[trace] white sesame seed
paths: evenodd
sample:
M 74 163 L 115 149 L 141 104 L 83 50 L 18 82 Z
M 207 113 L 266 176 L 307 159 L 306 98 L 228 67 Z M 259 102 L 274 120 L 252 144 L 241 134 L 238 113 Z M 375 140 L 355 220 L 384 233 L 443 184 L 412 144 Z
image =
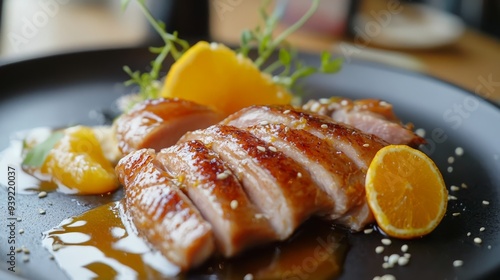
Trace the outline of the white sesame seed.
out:
M 232 200 L 230 204 L 230 206 L 232 209 L 236 209 L 238 206 L 238 201 L 236 200 Z
M 243 279 L 244 280 L 253 280 L 254 279 L 252 274 L 250 273 L 249 273 L 245 275 Z
M 19 234 L 23 234 L 24 233 L 24 229 L 19 229 Z
M 449 156 L 451 157 L 448 157 L 447 162 L 448 160 L 449 165 L 450 164 L 454 163 L 455 159 L 453 156 Z
M 405 253 L 403 256 L 408 259 L 412 258 L 411 257 L 411 254 L 409 253 Z
M 223 180 L 229 177 L 229 174 L 224 171 L 224 172 L 217 174 L 217 180 Z
M 47 192 L 43 191 L 41 191 L 38 195 L 39 198 L 45 198 L 47 196 Z
M 18 253 L 19 253 L 23 250 L 21 249 L 23 248 L 20 247 L 16 248 L 15 252 L 16 251 Z
M 364 233 L 367 234 L 371 234 L 373 231 L 373 229 L 371 228 L 366 228 L 368 229 L 364 229 Z
M 23 246 L 22 250 L 24 254 L 30 254 L 30 253 L 29 249 L 28 249 L 24 247 Z
M 491 249 L 491 245 L 488 245 L 487 248 L 490 249 Z
M 471 232 L 469 232 L 468 231 L 467 236 L 471 236 Z
M 264 215 L 260 213 L 256 213 L 258 214 L 254 214 L 256 215 L 254 216 L 256 219 L 260 219 L 264 217 Z
M 483 232 L 485 229 L 485 227 L 482 227 L 478 230 L 481 232 Z
M 274 146 L 270 146 L 269 149 L 269 150 L 273 152 L 277 152 L 277 150 Z
M 266 148 L 261 146 L 257 146 L 257 149 L 262 152 L 265 152 L 266 150 Z
M 454 195 L 449 195 L 448 198 L 448 200 L 457 200 L 457 197 L 453 196 Z
M 19 217 L 17 217 L 17 221 L 20 222 L 23 220 Z
M 361 146 L 365 147 L 367 147 L 371 146 L 367 143 L 366 143 Z
M 388 263 L 393 265 L 397 263 L 400 257 L 398 254 L 393 254 L 389 256 Z
M 426 132 L 425 129 L 421 128 L 419 128 L 415 130 L 415 134 L 416 134 L 421 137 L 425 137 Z
M 482 203 L 484 205 L 489 205 L 489 201 L 483 200 Z
M 349 104 L 349 102 L 347 100 L 343 99 L 342 101 L 341 99 L 340 105 L 345 106 Z
M 463 265 L 463 261 L 461 260 L 454 260 L 453 262 L 453 266 L 456 267 L 461 267 Z
M 28 262 L 29 260 L 29 256 L 23 256 L 23 262 Z
M 292 111 L 289 110 L 285 110 L 284 112 L 283 110 L 283 114 L 288 114 Z
M 328 128 L 328 125 L 326 124 L 322 124 L 321 127 L 321 128 L 325 129 Z
M 44 215 L 46 214 L 46 211 L 43 209 L 39 209 L 39 214 Z
M 269 124 L 269 122 L 267 121 L 261 121 L 259 124 L 264 126 Z
M 460 190 L 460 188 L 454 185 L 453 184 L 450 188 L 451 191 L 456 191 Z
M 463 183 L 461 185 L 462 188 L 467 189 L 468 188 L 467 184 Z
M 479 244 L 483 243 L 482 242 L 482 239 L 478 237 L 474 238 L 474 243 Z
M 409 259 L 404 257 L 400 257 L 398 260 L 398 262 L 397 262 L 399 266 L 404 266 L 408 264 L 409 263 Z
M 383 275 L 380 279 L 381 280 L 396 280 L 396 277 L 390 274 L 385 274 L 387 275 Z
M 459 212 L 456 212 L 452 213 L 452 216 L 456 216 L 455 217 L 460 215 L 460 213 Z
M 297 173 L 297 178 L 302 178 L 302 173 L 300 172 Z
M 318 112 L 321 107 L 321 104 L 316 102 L 315 104 L 314 102 L 310 108 L 310 111 L 314 112 Z
M 407 244 L 405 244 L 401 246 L 401 250 L 403 253 L 407 252 L 409 248 Z
M 458 156 L 462 156 L 464 153 L 464 151 L 462 147 L 457 147 L 455 150 L 455 154 Z
M 447 171 L 448 173 L 452 173 L 453 172 L 453 168 L 454 167 L 451 166 L 447 167 Z
M 387 245 L 391 245 L 392 241 L 389 239 L 385 238 L 381 240 L 382 244 Z
M 391 268 L 394 266 L 389 263 L 385 262 L 382 264 L 382 267 L 385 269 Z
M 378 246 L 375 248 L 375 252 L 378 254 L 380 254 L 384 251 L 384 247 L 382 246 Z
M 324 105 L 324 104 L 328 104 L 332 101 L 330 99 L 326 98 L 321 98 L 317 101 L 320 101 L 318 102 Z
M 389 256 L 384 256 L 384 262 L 387 262 L 389 258 Z

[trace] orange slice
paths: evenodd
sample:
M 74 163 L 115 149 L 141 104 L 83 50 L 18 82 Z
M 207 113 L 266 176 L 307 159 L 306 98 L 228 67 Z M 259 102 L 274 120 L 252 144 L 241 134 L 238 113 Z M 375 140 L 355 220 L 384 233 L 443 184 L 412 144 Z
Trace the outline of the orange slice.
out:
M 260 72 L 250 59 L 238 56 L 235 52 L 221 44 L 209 43 L 200 41 L 184 53 L 180 59 L 174 63 L 168 73 L 161 93 L 163 97 L 170 98 L 177 97 L 192 101 L 209 106 L 228 115 L 250 105 L 277 104 L 289 104 L 292 98 L 291 94 L 282 87 L 273 83 L 271 76 Z
M 370 165 L 366 177 L 366 194 L 368 203 L 380 228 L 390 236 L 407 239 L 426 235 L 435 229 L 442 219 L 446 211 L 448 194 L 444 181 L 441 174 L 433 161 L 422 152 L 405 145 L 390 145 L 379 150 Z
M 105 156 L 99 142 L 91 128 L 82 126 L 77 126 L 66 129 L 63 136 L 50 152 L 44 162 L 41 169 L 42 173 L 51 175 L 54 181 L 80 194 L 100 194 L 109 192 L 118 188 L 119 184 L 115 174 L 114 169 L 111 163 Z

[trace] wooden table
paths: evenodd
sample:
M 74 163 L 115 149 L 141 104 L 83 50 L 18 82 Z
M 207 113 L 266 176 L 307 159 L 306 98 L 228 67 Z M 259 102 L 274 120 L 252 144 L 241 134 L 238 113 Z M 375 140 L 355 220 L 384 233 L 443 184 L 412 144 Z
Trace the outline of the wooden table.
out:
M 471 29 L 466 29 L 462 37 L 454 44 L 445 48 L 428 50 L 399 50 L 376 49 L 369 45 L 363 50 L 367 59 L 375 59 L 380 62 L 391 64 L 428 74 L 462 87 L 500 104 L 500 41 Z M 227 6 L 223 13 L 212 7 L 211 32 L 214 40 L 232 44 L 237 43 L 242 29 L 254 27 L 259 22 L 258 9 L 260 1 L 230 1 L 227 3 L 237 3 L 233 6 Z M 299 31 L 290 37 L 289 41 L 300 50 L 316 52 L 327 50 L 335 50 L 342 44 L 352 44 L 352 39 L 347 37 L 335 37 L 302 32 Z M 369 7 L 363 6 L 362 10 L 376 11 L 380 6 L 374 5 L 372 1 L 363 1 L 371 3 Z

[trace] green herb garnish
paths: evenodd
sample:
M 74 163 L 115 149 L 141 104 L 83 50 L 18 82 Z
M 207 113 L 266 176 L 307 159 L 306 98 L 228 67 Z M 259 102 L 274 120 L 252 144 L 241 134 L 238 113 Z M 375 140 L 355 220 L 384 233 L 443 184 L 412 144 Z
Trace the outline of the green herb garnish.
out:
M 273 81 L 294 92 L 296 82 L 300 79 L 316 73 L 334 73 L 340 70 L 342 63 L 342 58 L 332 58 L 331 54 L 327 52 L 323 52 L 321 56 L 321 67 L 317 67 L 309 66 L 297 59 L 297 51 L 284 41 L 288 36 L 302 27 L 305 23 L 314 13 L 317 9 L 319 4 L 319 0 L 313 0 L 311 6 L 307 12 L 296 22 L 274 38 L 273 33 L 278 23 L 280 16 L 276 10 L 271 16 L 266 11 L 271 1 L 267 0 L 261 8 L 260 13 L 261 17 L 264 22 L 264 27 L 259 26 L 252 30 L 246 30 L 242 32 L 239 53 L 247 57 L 252 47 L 257 47 L 258 57 L 254 60 L 254 64 L 262 71 L 271 74 L 281 70 L 279 73 L 273 76 Z M 271 56 L 279 48 L 279 53 L 278 60 L 270 63 L 264 69 L 264 66 Z
M 166 30 L 165 24 L 161 21 L 155 19 L 149 10 L 146 5 L 145 0 L 136 0 L 140 8 L 151 25 L 160 36 L 164 42 L 164 46 L 158 47 L 153 47 L 149 48 L 150 52 L 158 55 L 151 63 L 151 70 L 148 72 L 132 71 L 127 65 L 122 68 L 132 78 L 124 83 L 126 86 L 135 85 L 139 85 L 139 94 L 140 100 L 152 99 L 160 97 L 160 89 L 161 85 L 159 81 L 162 64 L 169 54 L 171 54 L 175 61 L 180 58 L 185 51 L 189 48 L 189 43 L 186 41 L 179 38 L 177 32 L 169 33 Z M 122 9 L 126 9 L 130 1 L 131 0 L 122 0 Z
M 22 163 L 23 166 L 31 167 L 36 168 L 42 166 L 45 160 L 52 149 L 56 144 L 65 134 L 61 132 L 55 132 L 50 135 L 47 139 L 40 143 L 36 145 L 31 149 L 27 153 Z

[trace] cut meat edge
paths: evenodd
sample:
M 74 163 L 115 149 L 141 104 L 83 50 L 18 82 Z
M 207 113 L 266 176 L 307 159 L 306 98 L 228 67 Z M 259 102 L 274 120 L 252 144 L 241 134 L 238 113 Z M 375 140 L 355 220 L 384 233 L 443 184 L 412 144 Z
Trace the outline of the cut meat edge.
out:
M 157 157 L 171 175 L 179 180 L 187 194 L 204 217 L 212 226 L 217 244 L 220 252 L 227 257 L 233 256 L 245 249 L 275 240 L 276 236 L 269 223 L 250 201 L 239 182 L 226 164 L 221 160 L 217 154 L 205 146 L 202 142 L 194 140 L 178 144 L 162 150 Z

